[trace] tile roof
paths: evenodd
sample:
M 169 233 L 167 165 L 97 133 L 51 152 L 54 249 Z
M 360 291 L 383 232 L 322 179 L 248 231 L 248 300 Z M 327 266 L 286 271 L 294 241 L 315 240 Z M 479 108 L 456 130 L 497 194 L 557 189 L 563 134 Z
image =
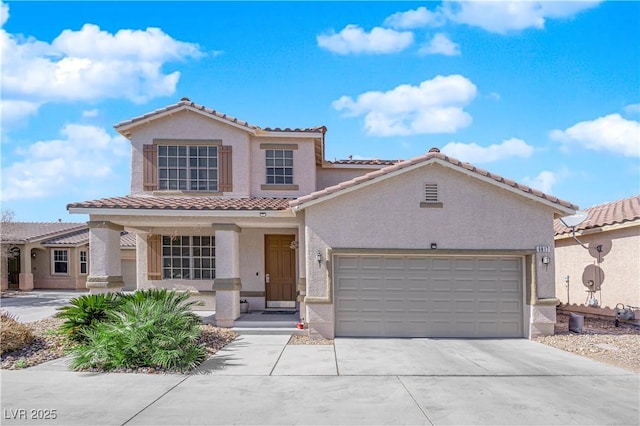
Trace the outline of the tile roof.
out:
M 588 217 L 581 223 L 575 227 L 576 232 L 610 225 L 619 224 L 640 220 L 640 195 L 636 195 L 631 197 L 607 203 L 597 205 L 584 210 Z M 555 235 L 571 233 L 571 229 L 563 225 L 561 221 L 557 219 L 554 222 L 554 227 Z
M 0 232 L 3 242 L 24 243 L 40 240 L 65 233 L 70 233 L 86 227 L 86 223 L 50 222 L 3 222 L 0 228 Z
M 85 223 L 85 228 L 80 230 L 69 233 L 43 241 L 42 244 L 44 245 L 67 246 L 71 246 L 83 244 L 88 243 L 89 239 L 89 231 Z
M 164 113 L 186 108 L 197 110 L 218 118 L 223 119 L 229 122 L 246 128 L 251 131 L 282 132 L 311 132 L 324 134 L 326 131 L 326 126 L 319 126 L 307 128 L 282 128 L 278 127 L 274 128 L 262 128 L 258 126 L 220 112 L 202 105 L 191 102 L 189 98 L 184 97 L 179 102 L 133 118 L 118 123 L 113 126 L 117 130 L 122 127 L 131 125 L 154 117 Z
M 498 183 L 505 184 L 524 193 L 529 194 L 570 209 L 577 210 L 577 206 L 567 201 L 562 200 L 556 197 L 531 188 L 474 166 L 470 164 L 447 156 L 443 154 L 436 148 L 432 148 L 426 154 L 404 161 L 399 162 L 376 171 L 355 178 L 296 199 L 290 202 L 291 207 L 295 207 L 306 203 L 364 183 L 389 174 L 415 165 L 421 163 L 425 163 L 429 161 L 437 161 L 446 163 L 473 173 L 486 178 L 492 179 Z
M 340 165 L 373 165 L 377 166 L 382 165 L 392 165 L 400 162 L 404 160 L 392 160 L 370 159 L 345 159 L 341 160 L 328 161 L 329 164 Z
M 163 196 L 126 196 L 122 197 L 114 197 L 68 204 L 66 209 L 77 208 L 133 209 L 138 210 L 250 210 L 263 210 L 267 211 L 280 210 L 288 210 L 290 198 L 263 198 L 259 197 L 243 198 L 229 198 L 194 196 L 167 197 Z
M 120 242 L 121 248 L 135 248 L 136 246 L 136 235 L 132 233 L 124 232 L 122 232 L 121 235 Z

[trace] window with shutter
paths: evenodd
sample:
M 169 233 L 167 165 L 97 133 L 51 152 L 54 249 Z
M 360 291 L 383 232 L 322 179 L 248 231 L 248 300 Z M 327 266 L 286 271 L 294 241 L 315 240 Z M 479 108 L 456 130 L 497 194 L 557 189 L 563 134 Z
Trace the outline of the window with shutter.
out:
M 152 144 L 148 145 L 143 145 L 143 189 L 146 191 L 154 191 L 158 189 L 157 158 L 157 146 Z
M 161 280 L 162 276 L 162 264 L 161 266 L 162 258 L 162 242 L 160 236 L 156 235 L 150 235 L 147 240 L 147 270 L 148 274 L 147 276 L 148 280 Z

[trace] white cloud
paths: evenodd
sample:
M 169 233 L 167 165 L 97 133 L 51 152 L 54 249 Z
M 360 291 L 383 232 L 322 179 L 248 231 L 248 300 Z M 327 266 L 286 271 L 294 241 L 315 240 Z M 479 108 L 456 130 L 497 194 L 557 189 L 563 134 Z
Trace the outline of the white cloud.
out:
M 503 34 L 514 31 L 530 28 L 543 29 L 547 19 L 567 18 L 598 5 L 600 1 L 565 1 L 561 2 L 541 1 L 451 1 L 444 4 L 444 10 L 448 18 L 454 22 L 480 27 L 487 31 Z
M 566 147 L 573 145 L 578 145 L 590 150 L 599 151 L 608 151 L 630 157 L 640 157 L 640 122 L 623 118 L 621 115 L 616 113 L 601 117 L 591 121 L 586 121 L 580 122 L 564 130 L 557 129 L 550 132 L 550 138 L 561 143 Z
M 411 135 L 433 133 L 452 133 L 471 124 L 472 118 L 463 108 L 475 98 L 478 89 L 471 81 L 460 75 L 436 76 L 431 80 L 426 80 L 415 86 L 404 84 L 386 92 L 372 91 L 360 94 L 355 100 L 345 95 L 331 104 L 336 110 L 343 111 L 345 116 L 364 116 L 365 128 L 368 134 L 378 136 Z
M 636 103 L 638 104 L 632 104 L 625 106 L 624 111 L 627 114 L 631 115 L 635 115 L 640 114 L 640 103 Z
M 447 56 L 453 56 L 460 55 L 460 48 L 459 44 L 455 43 L 450 40 L 446 34 L 442 33 L 437 33 L 429 42 L 424 45 L 419 49 L 418 53 L 422 55 L 435 54 L 439 54 Z
M 99 110 L 97 109 L 92 109 L 90 110 L 86 110 L 82 112 L 82 116 L 86 118 L 94 117 L 98 116 Z
M 457 142 L 451 142 L 444 146 L 441 150 L 445 154 L 463 161 L 469 162 L 474 164 L 487 163 L 516 157 L 523 158 L 529 158 L 533 152 L 533 147 L 529 145 L 523 140 L 516 138 L 512 138 L 502 142 L 501 144 L 494 144 L 486 147 L 473 143 L 468 144 Z
M 362 28 L 356 25 L 347 25 L 341 32 L 337 33 L 333 31 L 323 34 L 317 36 L 317 42 L 319 47 L 323 48 L 335 53 L 343 55 L 352 54 L 382 54 L 395 53 L 403 50 L 413 43 L 413 32 L 401 32 L 390 29 L 378 27 L 373 28 L 369 33 L 365 32 Z
M 410 10 L 403 12 L 398 12 L 391 15 L 385 19 L 384 24 L 386 26 L 401 29 L 410 29 L 424 27 L 433 27 L 442 26 L 445 22 L 445 18 L 439 10 L 434 12 L 430 11 L 425 7 L 421 6 L 414 10 Z
M 548 194 L 551 194 L 553 191 L 553 186 L 557 183 L 558 179 L 557 174 L 551 171 L 542 171 L 535 178 L 526 177 L 522 179 L 524 183 L 534 189 L 536 189 Z
M 109 98 L 122 98 L 141 103 L 153 98 L 173 94 L 180 76 L 179 72 L 166 72 L 162 69 L 169 62 L 201 57 L 205 55 L 197 44 L 177 41 L 156 27 L 143 30 L 122 29 L 112 34 L 92 24 L 85 24 L 79 31 L 65 29 L 50 43 L 0 30 L 0 54 L 2 61 L 0 76 L 4 101 L 30 103 L 34 105 L 54 102 L 99 100 Z M 2 4 L 1 10 L 3 20 L 8 19 L 8 5 Z M 23 108 L 23 118 L 32 113 L 32 109 Z M 15 116 L 22 109 L 14 109 Z
M 36 114 L 41 104 L 36 102 L 32 102 L 24 100 L 10 100 L 4 99 L 0 101 L 0 117 L 3 130 L 9 128 L 30 116 Z
M 0 27 L 4 26 L 4 25 L 7 21 L 9 17 L 9 7 L 6 3 L 2 2 L 0 2 Z
M 83 185 L 92 184 L 108 184 L 108 180 L 113 174 L 113 167 L 130 153 L 128 141 L 122 136 L 111 136 L 102 128 L 68 123 L 61 131 L 63 138 L 54 140 L 38 141 L 16 153 L 23 158 L 2 169 L 2 201 L 45 197 L 56 194 L 65 188 L 81 181 Z

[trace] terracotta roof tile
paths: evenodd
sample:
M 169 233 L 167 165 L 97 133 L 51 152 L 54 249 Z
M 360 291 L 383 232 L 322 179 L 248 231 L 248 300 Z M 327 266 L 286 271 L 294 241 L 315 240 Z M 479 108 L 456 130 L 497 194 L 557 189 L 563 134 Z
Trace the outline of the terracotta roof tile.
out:
M 247 198 L 229 198 L 194 196 L 167 197 L 162 196 L 126 196 L 122 197 L 114 197 L 68 204 L 66 209 L 77 208 L 130 209 L 135 210 L 286 210 L 290 208 L 288 204 L 291 198 L 261 198 L 257 197 Z
M 402 161 L 403 160 L 393 160 L 371 159 L 345 159 L 341 160 L 328 161 L 329 164 L 340 165 L 372 165 L 376 166 L 385 165 L 392 165 Z
M 69 233 L 43 241 L 42 244 L 45 245 L 68 246 L 79 245 L 79 244 L 88 243 L 89 239 L 89 230 L 85 224 L 85 229 L 83 229 Z
M 136 246 L 136 235 L 132 233 L 127 232 L 123 232 L 121 233 L 120 242 L 121 248 L 135 248 Z
M 447 156 L 441 153 L 436 149 L 432 149 L 428 152 L 420 156 L 404 161 L 398 162 L 383 168 L 345 182 L 324 189 L 296 199 L 290 202 L 291 207 L 299 206 L 307 202 L 321 198 L 345 189 L 359 185 L 363 183 L 402 169 L 412 166 L 416 164 L 434 160 L 442 161 L 491 179 L 509 186 L 513 188 L 549 201 L 569 209 L 578 210 L 577 206 L 567 201 L 562 200 L 511 180 L 478 168 L 470 164 Z
M 185 108 L 186 107 L 203 112 L 215 117 L 223 119 L 230 122 L 244 127 L 252 131 L 259 130 L 269 132 L 312 132 L 325 134 L 326 130 L 326 126 L 319 126 L 307 128 L 261 128 L 258 126 L 220 112 L 196 103 L 192 102 L 187 98 L 182 98 L 179 102 L 130 119 L 122 121 L 114 125 L 116 129 L 149 119 L 161 114 L 172 111 Z
M 640 220 L 640 195 L 636 195 L 631 197 L 612 202 L 597 205 L 584 210 L 588 217 L 580 224 L 575 227 L 575 231 L 579 231 L 617 224 Z M 554 221 L 554 227 L 555 235 L 567 234 L 571 232 L 570 228 L 564 226 L 559 219 Z
M 54 236 L 69 232 L 70 233 L 86 227 L 86 223 L 51 222 L 3 222 L 0 228 L 0 232 L 3 242 L 23 243 L 45 239 L 50 236 Z

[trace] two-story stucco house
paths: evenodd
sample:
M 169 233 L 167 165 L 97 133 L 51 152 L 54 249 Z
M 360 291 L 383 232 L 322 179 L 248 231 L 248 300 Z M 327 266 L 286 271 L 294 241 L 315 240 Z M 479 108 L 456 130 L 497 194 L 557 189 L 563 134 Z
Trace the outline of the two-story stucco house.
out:
M 325 161 L 325 127 L 298 129 L 262 128 L 212 110 L 183 98 L 180 102 L 115 125 L 116 129 L 132 143 L 131 195 L 69 204 L 69 212 L 90 214 L 90 273 L 86 285 L 93 291 L 113 291 L 122 288 L 118 238 L 122 229 L 137 235 L 137 288 L 162 287 L 195 291 L 213 307 L 218 326 L 231 326 L 240 315 L 239 299 L 249 299 L 253 308 L 297 308 L 310 331 L 324 336 L 524 337 L 553 333 L 556 307 L 553 253 L 553 218 L 574 214 L 577 206 L 446 156 L 434 148 L 422 156 L 405 161 Z

